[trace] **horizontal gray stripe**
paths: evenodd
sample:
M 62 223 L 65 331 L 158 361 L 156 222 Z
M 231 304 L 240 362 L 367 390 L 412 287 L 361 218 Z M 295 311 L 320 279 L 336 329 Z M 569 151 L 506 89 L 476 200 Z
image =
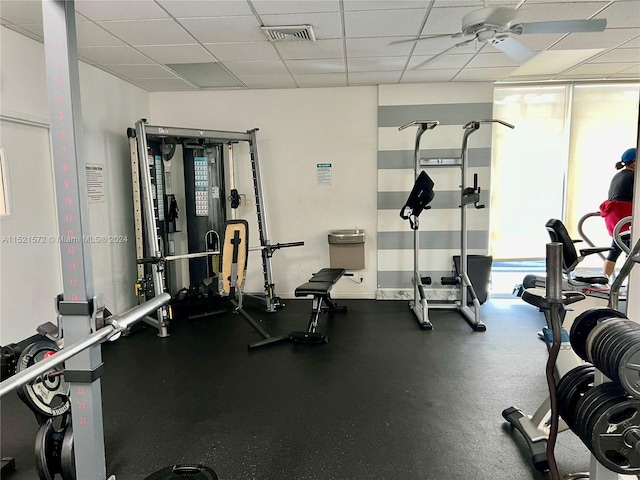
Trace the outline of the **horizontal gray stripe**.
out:
M 413 271 L 379 271 L 377 277 L 378 288 L 399 288 L 412 289 L 413 287 L 412 283 Z M 428 287 L 436 288 L 441 287 L 440 280 L 442 276 L 451 276 L 453 271 L 434 271 L 432 272 L 420 272 L 424 276 L 431 276 L 433 284 Z M 451 288 L 451 286 L 449 286 L 445 288 Z
M 455 250 L 461 247 L 460 230 L 452 230 L 450 231 L 435 231 L 423 232 L 419 237 L 420 249 L 446 249 Z M 378 250 L 397 249 L 413 249 L 413 232 L 409 229 L 405 232 L 378 232 L 377 244 Z M 489 241 L 489 230 L 469 230 L 467 233 L 467 249 L 485 250 L 488 249 Z
M 400 210 L 405 204 L 408 198 L 410 192 L 378 192 L 378 210 Z M 460 205 L 460 190 L 447 190 L 439 191 L 435 188 L 435 197 L 429 205 L 432 209 L 446 209 L 455 208 Z M 480 195 L 480 203 L 485 205 L 485 208 L 489 208 L 490 190 L 481 190 Z M 429 215 L 428 211 L 421 214 L 427 216 Z M 468 208 L 474 208 L 470 204 Z
M 378 169 L 414 169 L 414 150 L 392 150 L 388 151 L 378 151 Z M 482 148 L 469 148 L 467 153 L 468 167 L 491 167 L 491 147 L 484 147 Z M 421 149 L 420 154 L 420 158 L 459 158 L 461 155 L 461 148 L 456 149 Z M 433 168 L 452 168 L 450 167 L 431 167 L 423 167 L 427 170 Z
M 493 103 L 470 103 L 456 104 L 452 104 L 403 105 L 395 106 L 379 106 L 378 111 L 378 127 L 399 127 L 415 120 L 438 120 L 440 125 L 460 125 L 461 127 L 470 121 L 474 120 L 492 118 Z

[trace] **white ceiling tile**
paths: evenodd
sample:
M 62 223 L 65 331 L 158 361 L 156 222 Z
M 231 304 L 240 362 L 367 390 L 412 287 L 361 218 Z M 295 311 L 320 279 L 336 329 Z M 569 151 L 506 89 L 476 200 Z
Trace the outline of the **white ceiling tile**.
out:
M 290 72 L 295 75 L 302 74 L 307 74 L 344 73 L 345 69 L 344 61 L 341 59 L 315 59 L 311 60 L 287 60 L 286 64 Z
M 611 76 L 613 76 L 617 77 L 632 78 L 636 79 L 640 78 L 640 64 L 638 64 L 615 74 Z
M 581 49 L 588 48 L 611 48 L 628 41 L 640 33 L 640 28 L 635 28 L 631 29 L 608 29 L 602 32 L 590 33 L 573 33 L 564 38 L 550 49 L 554 50 Z
M 381 72 L 359 72 L 349 73 L 349 85 L 373 85 L 395 83 L 399 82 L 402 72 L 400 71 L 383 71 Z
M 567 80 L 600 80 L 610 77 L 596 74 L 567 74 L 565 75 L 559 75 L 554 79 Z
M 462 28 L 462 19 L 464 15 L 478 9 L 475 7 L 453 7 L 449 8 L 433 8 L 430 12 L 421 34 L 426 35 L 454 33 L 460 32 Z
M 223 65 L 236 75 L 283 75 L 287 73 L 286 67 L 283 62 L 278 60 L 279 61 L 265 61 L 243 62 L 225 62 Z
M 162 18 L 167 18 L 169 15 L 151 0 L 120 1 L 104 0 L 76 0 L 75 4 L 76 10 L 84 16 L 94 21 L 103 20 L 132 20 Z
M 278 14 L 314 13 L 321 12 L 340 12 L 340 4 L 338 0 L 306 0 L 302 1 L 280 0 L 253 0 L 252 3 L 259 15 Z
M 153 45 L 176 44 L 187 44 L 195 42 L 192 37 L 188 34 L 172 19 L 149 19 L 151 20 L 131 21 L 116 21 L 98 22 L 99 25 L 127 43 L 134 46 Z
M 525 3 L 517 12 L 515 23 L 521 23 L 545 21 L 564 20 L 570 19 L 575 20 L 588 19 L 609 3 L 604 1 L 582 1 L 578 2 L 562 1 L 552 3 L 536 4 Z
M 607 18 L 607 28 L 626 28 L 638 26 L 638 18 L 640 18 L 640 2 L 634 0 L 632 1 L 616 1 L 605 8 L 603 12 L 599 13 L 595 18 Z
M 151 64 L 154 62 L 133 48 L 128 46 L 122 47 L 105 47 L 98 46 L 94 47 L 78 47 L 78 54 L 100 64 L 106 65 L 115 64 Z
M 426 12 L 426 8 L 420 9 L 393 10 L 377 11 L 345 12 L 344 16 L 345 28 L 346 38 L 377 37 L 408 36 L 417 36 Z
M 419 69 L 433 69 L 440 70 L 444 69 L 463 68 L 473 56 L 473 54 L 446 54 L 437 58 L 418 68 Z M 417 56 L 413 55 L 407 69 L 414 69 L 418 65 L 432 58 L 434 56 Z
M 325 74 L 302 74 L 294 75 L 295 80 L 299 87 L 336 87 L 347 86 L 345 73 L 327 73 Z
M 567 34 L 525 34 L 520 36 L 514 35 L 513 38 L 514 38 L 527 46 L 531 49 L 535 51 L 539 51 L 546 50 L 557 42 Z
M 441 37 L 437 38 L 431 38 L 416 42 L 416 47 L 413 53 L 415 55 L 432 55 L 437 54 L 448 48 L 453 46 L 461 42 L 461 39 L 453 39 L 449 37 Z M 451 52 L 454 53 L 476 53 L 476 51 L 480 51 L 485 45 L 479 43 L 474 41 L 469 44 L 454 48 Z
M 490 67 L 488 68 L 468 68 L 461 71 L 455 77 L 454 81 L 496 81 L 509 76 L 514 69 L 511 67 Z
M 146 78 L 144 79 L 161 78 L 177 78 L 176 75 L 159 65 L 109 65 L 109 70 L 128 78 L 135 79 Z
M 35 23 L 33 24 L 22 24 L 18 26 L 21 29 L 23 29 L 33 34 L 37 37 L 41 39 L 44 39 L 43 24 L 41 23 Z
M 285 75 L 269 75 L 247 76 L 240 76 L 238 77 L 246 87 L 251 89 L 274 88 L 295 88 L 295 83 L 289 74 Z
M 220 64 L 215 62 L 208 63 L 180 64 L 167 65 L 170 69 L 202 88 L 221 87 L 241 87 L 241 83 Z
M 404 72 L 400 83 L 411 83 L 434 82 L 448 82 L 458 73 L 459 69 L 450 69 L 446 70 L 413 70 Z
M 392 42 L 411 39 L 408 37 L 382 37 L 380 38 L 371 38 L 347 39 L 346 42 L 347 57 L 375 57 L 377 56 L 384 57 L 408 55 L 411 51 L 413 47 L 413 42 L 408 42 L 392 44 Z
M 77 37 L 79 46 L 124 46 L 123 42 L 96 24 L 94 23 L 87 23 L 83 22 L 76 25 Z
M 213 58 L 209 52 L 201 46 L 197 44 L 189 45 L 173 45 L 151 46 L 143 46 L 136 49 L 148 56 L 156 62 L 163 64 L 194 63 L 203 63 L 213 61 Z
M 191 0 L 160 0 L 158 3 L 168 11 L 173 16 L 177 18 L 212 17 L 220 17 L 246 15 L 252 15 L 253 13 L 247 2 L 236 0 L 217 0 L 213 1 Z
M 608 75 L 621 72 L 633 67 L 635 63 L 586 63 L 565 72 L 562 72 L 561 75 L 582 74 L 593 74 Z
M 308 24 L 312 25 L 314 33 L 317 39 L 330 39 L 342 37 L 342 26 L 340 14 L 337 12 L 331 12 L 327 13 L 300 14 L 276 15 L 260 15 L 265 26 L 305 25 Z
M 42 12 L 42 0 L 0 0 L 0 16 L 2 19 L 15 24 L 27 24 L 42 23 L 43 19 Z
M 635 49 L 627 48 L 629 49 L 618 48 L 598 56 L 592 59 L 591 62 L 596 63 L 610 62 L 633 63 L 640 63 L 640 49 Z
M 135 82 L 145 87 L 151 91 L 159 92 L 166 91 L 190 91 L 198 89 L 183 80 L 176 78 L 172 79 L 136 79 Z
M 351 11 L 383 10 L 398 9 L 416 9 L 425 8 L 425 0 L 344 0 L 344 12 Z
M 234 17 L 216 18 L 181 19 L 180 23 L 186 28 L 202 43 L 254 42 L 264 41 L 266 37 L 262 31 L 255 16 L 232 16 Z
M 513 75 L 542 75 L 544 74 L 553 76 L 575 66 L 600 53 L 600 49 L 581 49 L 579 50 L 550 50 L 542 52 L 513 71 Z
M 203 44 L 219 61 L 246 61 L 269 60 L 276 60 L 279 58 L 273 43 L 266 40 L 262 42 L 224 43 L 214 44 Z
M 506 55 L 500 52 L 495 52 L 485 53 L 488 49 L 484 49 L 483 52 L 479 53 L 473 57 L 466 67 L 469 68 L 499 67 L 518 66 L 520 63 L 512 59 Z
M 640 48 L 640 36 L 638 36 L 620 46 L 620 48 Z
M 278 50 L 283 59 L 300 59 L 323 58 L 343 58 L 343 44 L 341 39 L 333 39 L 331 40 L 321 40 L 314 42 L 274 42 L 273 44 Z
M 354 72 L 389 71 L 403 71 L 408 61 L 408 56 L 393 56 L 389 57 L 364 57 L 348 58 L 348 68 L 350 73 Z

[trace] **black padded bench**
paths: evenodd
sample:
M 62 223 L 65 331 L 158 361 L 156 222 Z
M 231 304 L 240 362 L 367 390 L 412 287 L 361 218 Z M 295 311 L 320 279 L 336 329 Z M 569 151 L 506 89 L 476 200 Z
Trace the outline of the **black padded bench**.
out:
M 339 268 L 323 268 L 311 277 L 308 282 L 296 288 L 295 293 L 295 297 L 305 297 L 313 295 L 312 310 L 307 331 L 305 332 L 293 332 L 289 335 L 293 341 L 309 343 L 327 343 L 327 338 L 317 331 L 319 317 L 322 312 L 342 312 L 347 310 L 345 306 L 340 307 L 330 298 L 330 292 L 333 286 L 345 273 L 345 269 Z

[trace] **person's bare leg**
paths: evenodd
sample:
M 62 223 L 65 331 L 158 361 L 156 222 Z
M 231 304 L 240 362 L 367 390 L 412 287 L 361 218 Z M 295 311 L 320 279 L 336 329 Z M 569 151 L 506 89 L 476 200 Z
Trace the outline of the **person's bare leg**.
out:
M 604 263 L 603 272 L 604 270 L 604 275 L 610 278 L 611 278 L 615 270 L 616 262 L 613 262 L 609 260 L 605 260 Z

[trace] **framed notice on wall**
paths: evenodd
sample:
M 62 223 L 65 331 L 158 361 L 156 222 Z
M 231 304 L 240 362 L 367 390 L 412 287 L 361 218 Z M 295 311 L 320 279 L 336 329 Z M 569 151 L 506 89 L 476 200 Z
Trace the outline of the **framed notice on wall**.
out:
M 317 178 L 317 186 L 328 186 L 332 185 L 332 163 L 317 163 L 317 173 L 316 171 Z

